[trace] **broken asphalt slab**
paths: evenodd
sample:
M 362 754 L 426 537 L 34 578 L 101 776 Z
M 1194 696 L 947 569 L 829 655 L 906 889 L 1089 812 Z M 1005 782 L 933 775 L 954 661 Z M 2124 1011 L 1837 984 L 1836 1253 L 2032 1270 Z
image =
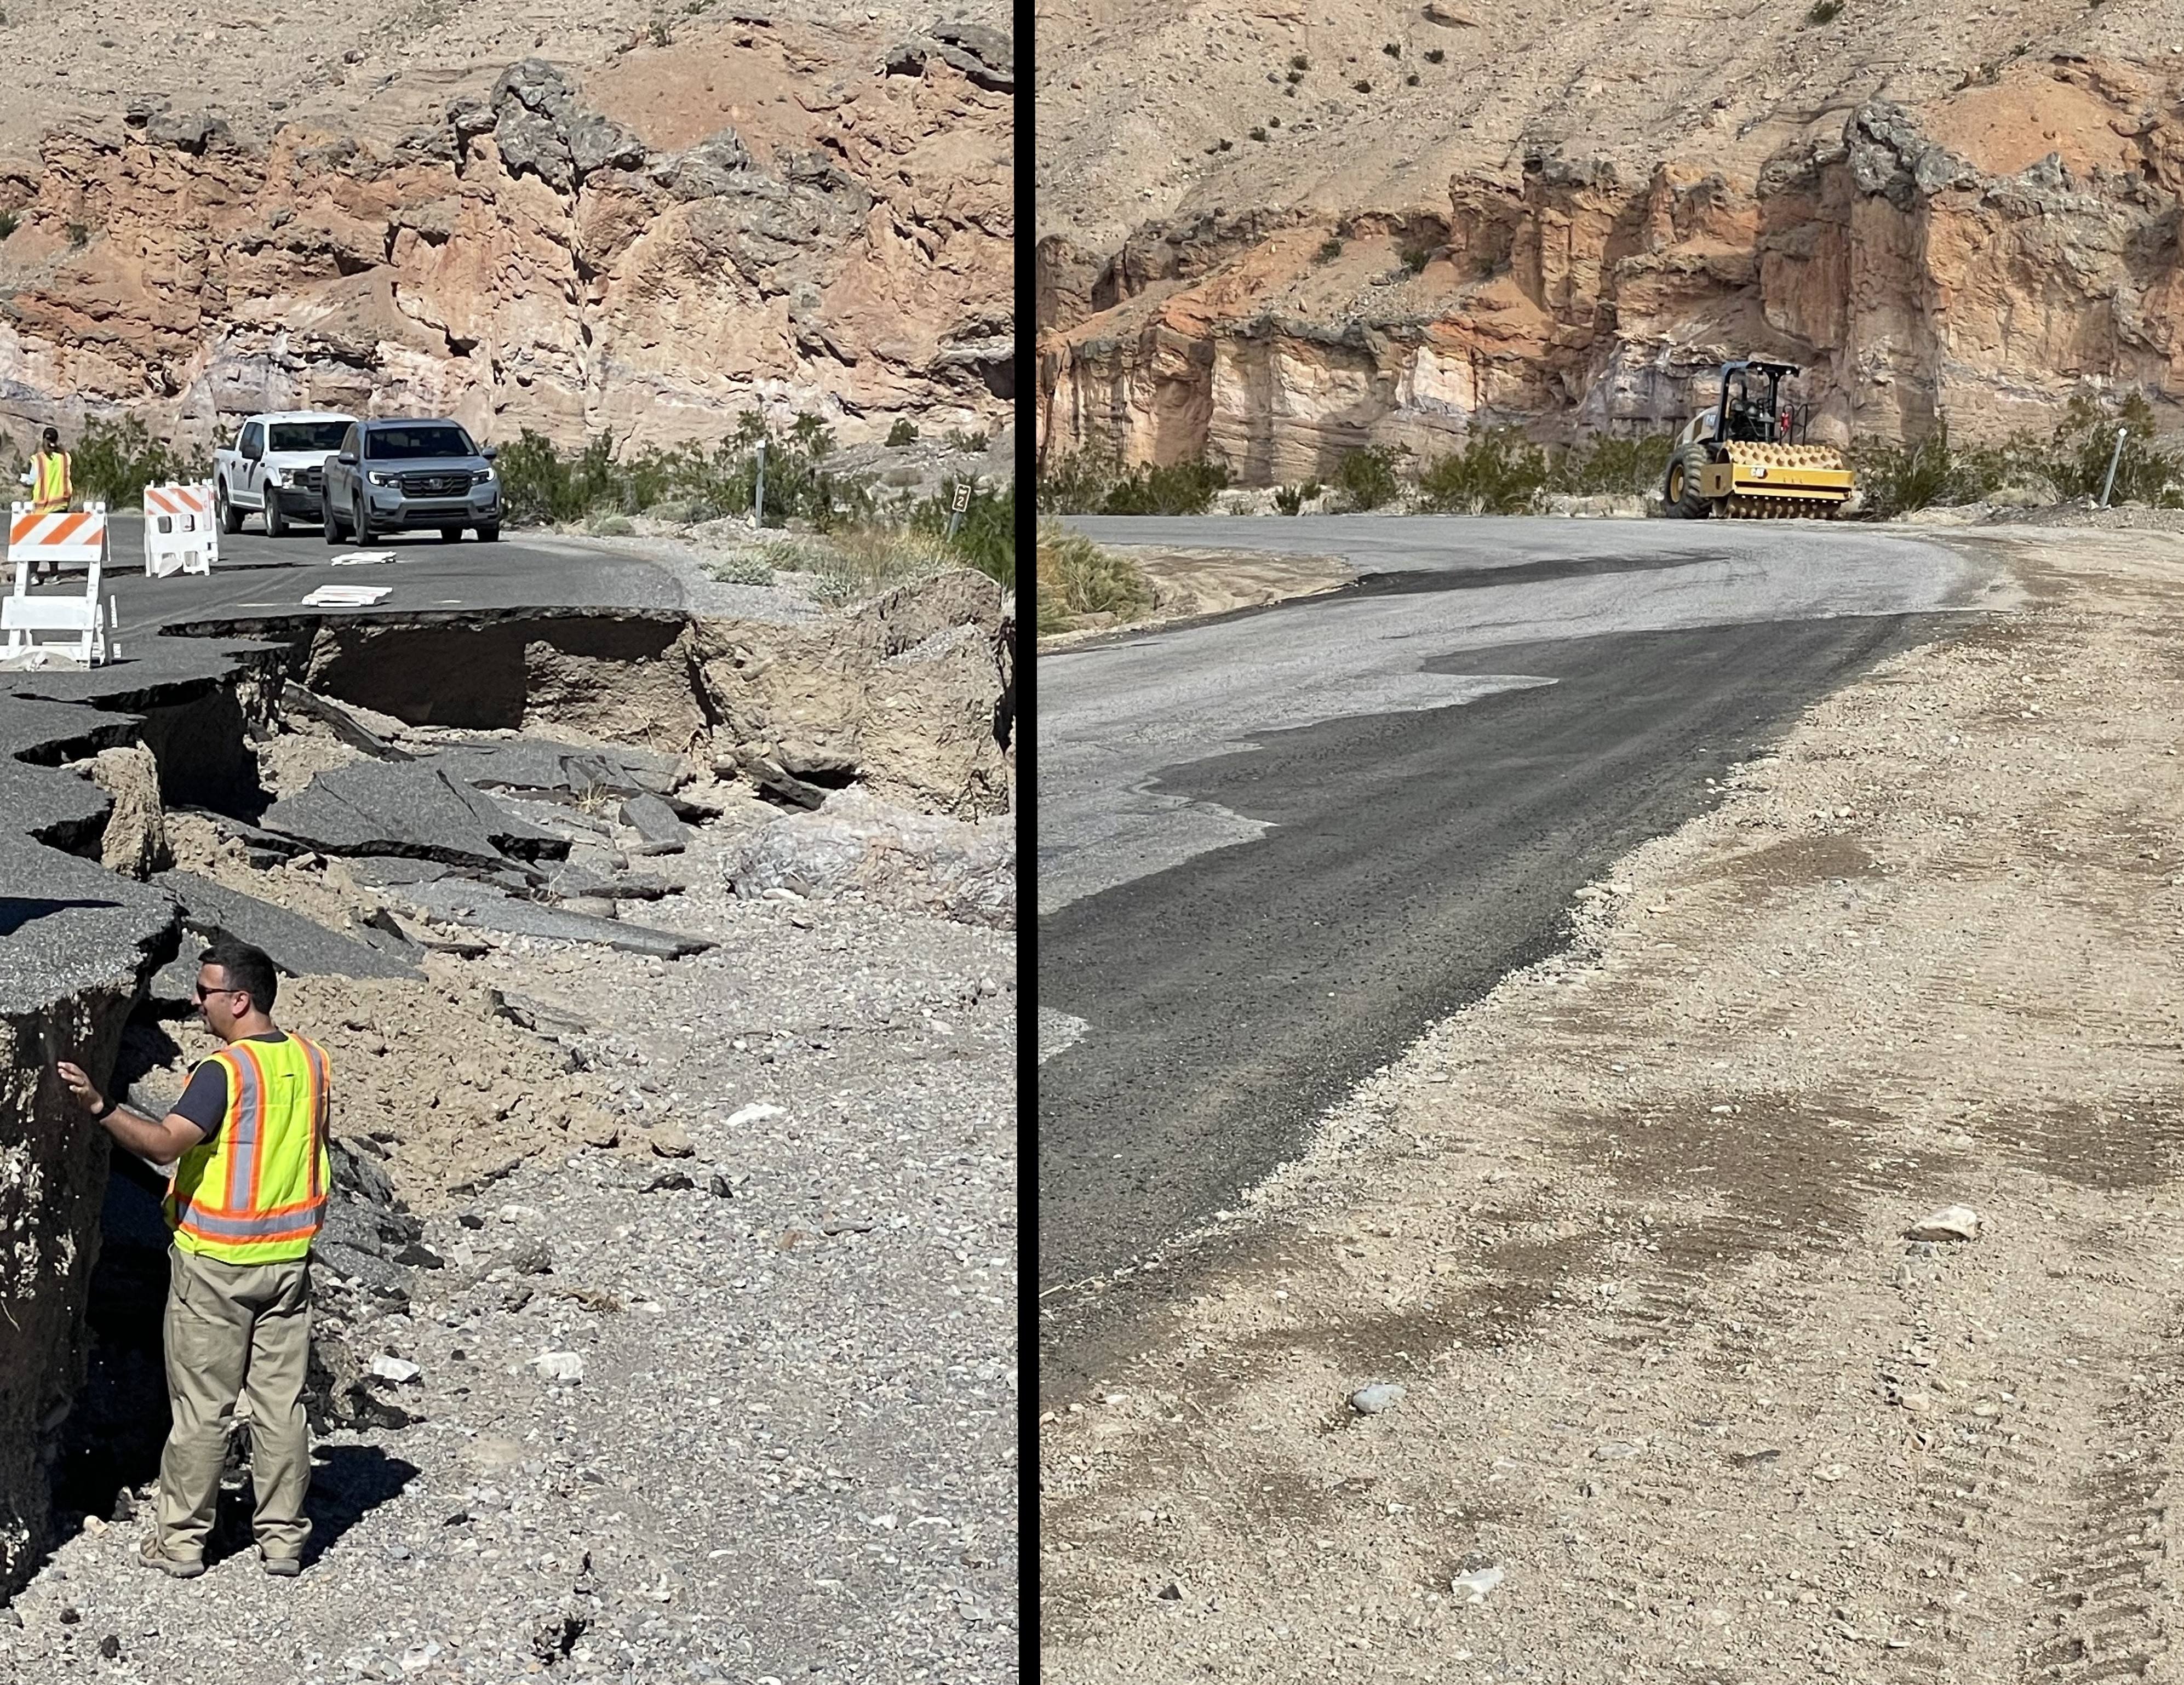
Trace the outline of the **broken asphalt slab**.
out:
M 329 855 L 403 856 L 488 869 L 509 866 L 509 853 L 531 858 L 566 856 L 569 840 L 523 820 L 430 762 L 384 762 L 366 761 L 320 771 L 304 790 L 274 803 L 260 817 L 265 829 L 294 836 Z
M 658 795 L 646 795 L 627 800 L 621 806 L 621 822 L 637 830 L 642 840 L 641 851 L 647 853 L 678 852 L 688 847 L 688 833 L 672 807 Z
M 281 907 L 226 888 L 187 871 L 174 870 L 154 874 L 153 883 L 173 896 L 180 906 L 185 927 L 212 941 L 228 936 L 263 949 L 280 969 L 292 975 L 336 975 L 360 978 L 419 976 L 415 966 L 384 949 L 340 934 Z M 194 985 L 196 958 L 187 950 L 182 957 Z
M 452 878 L 404 886 L 391 891 L 431 918 L 498 933 L 604 945 L 639 954 L 672 959 L 702 951 L 717 945 L 709 940 L 553 908 L 509 896 L 490 884 Z
M 681 771 L 677 759 L 625 747 L 596 749 L 534 739 L 518 739 L 442 751 L 431 758 L 435 766 L 477 787 L 543 792 L 574 800 L 593 795 L 632 797 L 649 794 L 659 795 L 671 790 Z

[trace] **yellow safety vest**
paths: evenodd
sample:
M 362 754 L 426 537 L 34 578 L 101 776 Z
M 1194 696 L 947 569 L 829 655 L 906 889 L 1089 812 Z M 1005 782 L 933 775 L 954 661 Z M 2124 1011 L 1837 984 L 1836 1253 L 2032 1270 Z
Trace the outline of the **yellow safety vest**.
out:
M 65 452 L 41 452 L 33 455 L 33 505 L 38 513 L 64 511 L 73 497 L 70 460 Z
M 227 1103 L 220 1129 L 212 1139 L 181 1154 L 168 1191 L 164 1211 L 178 1248 L 231 1264 L 251 1265 L 304 1258 L 323 1221 L 330 1173 L 326 1142 L 330 1109 L 330 1065 L 323 1049 L 292 1032 L 282 1043 L 242 1040 L 209 1057 L 226 1071 Z

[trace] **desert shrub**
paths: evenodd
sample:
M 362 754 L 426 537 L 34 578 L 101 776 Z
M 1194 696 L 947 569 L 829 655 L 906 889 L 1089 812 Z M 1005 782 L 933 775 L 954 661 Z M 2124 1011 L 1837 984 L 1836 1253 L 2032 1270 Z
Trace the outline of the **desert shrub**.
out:
M 1286 516 L 1295 516 L 1300 514 L 1303 505 L 1318 496 L 1323 488 L 1317 482 L 1307 482 L 1297 485 L 1276 487 L 1273 493 L 1273 501 L 1278 512 Z
M 1398 44 L 1392 42 L 1384 44 L 1382 50 L 1384 54 L 1391 59 L 1400 59 L 1401 49 Z
M 1308 70 L 1309 65 L 1307 58 L 1302 54 L 1292 55 L 1290 63 L 1290 69 L 1294 71 L 1301 74 Z
M 1435 248 L 1429 245 L 1399 247 L 1399 258 L 1404 269 L 1412 274 L 1421 273 L 1433 257 Z
M 1674 443 L 1674 435 L 1663 434 L 1638 438 L 1596 437 L 1586 444 L 1557 454 L 1544 489 L 1581 496 L 1644 494 L 1661 485 Z
M 1340 256 L 1344 249 L 1344 243 L 1340 238 L 1329 237 L 1323 242 L 1317 252 L 1317 259 L 1323 263 L 1330 261 Z
M 210 463 L 203 455 L 180 452 L 164 440 L 153 438 L 141 421 L 132 416 L 114 421 L 94 420 L 87 423 L 80 440 L 70 453 L 72 484 L 79 501 L 104 501 L 111 511 L 141 505 L 142 490 L 147 483 L 198 480 L 209 477 Z
M 497 459 L 511 524 L 576 522 L 602 513 L 629 514 L 671 506 L 678 518 L 708 519 L 751 511 L 756 494 L 759 442 L 766 441 L 764 521 L 771 527 L 798 517 L 821 529 L 868 519 L 875 513 L 869 486 L 861 478 L 835 475 L 822 465 L 833 449 L 833 437 L 819 416 L 800 415 L 786 429 L 774 430 L 755 412 L 745 412 L 733 432 L 710 451 L 694 443 L 623 452 L 609 433 L 594 436 L 576 452 L 563 454 L 543 435 L 527 428 Z
M 1039 529 L 1036 554 L 1038 631 L 1043 634 L 1071 630 L 1083 615 L 1106 612 L 1123 622 L 1140 618 L 1154 606 L 1155 594 L 1150 581 L 1136 561 L 1097 545 L 1086 537 L 1049 522 Z
M 759 587 L 771 587 L 774 583 L 774 568 L 769 561 L 756 556 L 738 555 L 722 559 L 708 564 L 706 569 L 711 577 L 721 583 Z
M 1401 489 L 1398 471 L 1399 452 L 1389 446 L 1378 445 L 1362 448 L 1346 455 L 1337 471 L 1334 483 L 1351 511 L 1363 511 L 1379 508 L 1396 500 Z
M 516 525 L 574 521 L 608 501 L 616 489 L 611 438 L 603 433 L 588 441 L 582 449 L 566 457 L 545 435 L 526 427 L 515 442 L 503 447 L 494 464 L 502 483 L 507 520 Z
M 1229 474 L 1225 467 L 1201 458 L 1164 466 L 1142 465 L 1123 477 L 1106 496 L 1102 512 L 1117 515 L 1199 515 L 1206 512 L 1215 494 L 1229 483 Z
M 1256 126 L 1248 131 L 1248 137 L 1256 142 L 1263 142 L 1268 140 L 1268 131 L 1264 126 Z
M 81 249 L 87 244 L 90 235 L 88 226 L 82 223 L 72 222 L 67 225 L 68 241 L 70 249 Z
M 1418 485 L 1420 507 L 1439 512 L 1482 514 L 1518 514 L 1529 511 L 1549 480 L 1552 466 L 1546 452 L 1527 438 L 1521 427 L 1507 426 L 1474 431 L 1462 449 L 1440 457 L 1421 472 Z
M 1433 48 L 1426 51 L 1423 55 L 1427 63 L 1437 65 L 1444 62 L 1446 56 L 1445 49 Z
M 1229 474 L 1223 466 L 1201 459 L 1160 466 L 1143 465 L 1125 471 L 1112 457 L 1086 452 L 1055 462 L 1040 475 L 1035 503 L 1040 514 L 1195 515 L 1206 513 L 1216 493 L 1229 483 Z
M 13 210 L 0 210 L 0 241 L 3 241 L 11 236 L 20 225 L 20 215 Z
M 1864 512 L 1880 519 L 1936 505 L 1964 500 L 1963 478 L 1950 445 L 1945 421 L 1922 439 L 1912 444 L 1876 439 L 1857 440 L 1849 458 L 1863 498 Z
M 947 533 L 957 481 L 944 481 L 939 492 L 915 506 L 907 523 L 910 528 L 941 544 L 957 565 L 968 565 L 992 577 L 1009 590 L 1015 589 L 1016 530 L 1016 491 L 1013 483 L 996 489 L 971 480 L 971 500 L 951 539 Z
M 917 428 L 907 417 L 901 417 L 894 422 L 884 441 L 888 447 L 898 448 L 915 444 L 919 437 Z
M 1957 447 L 1944 421 L 1915 444 L 1869 438 L 1857 441 L 1850 452 L 1868 516 L 1880 519 L 1926 506 L 1982 501 L 1997 492 L 2045 487 L 2059 499 L 2098 499 L 2105 484 L 2119 426 L 2127 433 L 2117 465 L 2110 502 L 2136 501 L 2156 506 L 2184 507 L 2184 462 L 2156 446 L 2154 411 L 2142 394 L 2133 393 L 2113 409 L 2085 394 L 2072 399 L 2062 418 L 2045 437 L 2025 431 L 1986 445 Z
M 1416 86 L 1420 85 L 1421 78 L 1418 73 L 1412 72 L 1406 75 L 1404 79 L 1404 85 L 1407 86 Z
M 1356 92 L 1362 94 L 1369 94 L 1372 91 L 1372 85 L 1368 80 L 1359 79 L 1352 82 L 1351 86 Z
M 2052 482 L 2062 497 L 2099 498 L 2105 482 L 2119 426 L 2128 431 L 2117 466 L 2110 502 L 2137 501 L 2159 506 L 2184 505 L 2184 471 L 2174 458 L 2154 449 L 2155 423 L 2152 406 L 2142 393 L 2132 393 L 2113 410 L 2082 394 L 2071 399 L 2063 420 L 2053 430 L 2045 451 L 2020 450 L 2016 460 Z
M 1120 473 L 1119 463 L 1111 455 L 1091 449 L 1051 460 L 1042 466 L 1036 480 L 1034 503 L 1039 514 L 1097 513 Z
M 955 551 L 935 534 L 912 527 L 859 522 L 803 541 L 799 571 L 815 576 L 814 594 L 824 601 L 839 605 L 876 596 L 898 586 L 959 566 Z
M 1819 0 L 1807 14 L 1807 22 L 1815 25 L 1825 25 L 1832 22 L 1840 15 L 1843 8 L 1842 0 Z

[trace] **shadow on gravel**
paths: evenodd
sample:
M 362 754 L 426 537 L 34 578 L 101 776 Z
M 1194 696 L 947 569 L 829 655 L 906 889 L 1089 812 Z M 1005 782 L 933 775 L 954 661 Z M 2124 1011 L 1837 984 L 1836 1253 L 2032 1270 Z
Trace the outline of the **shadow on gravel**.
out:
M 314 1562 L 364 1515 L 398 1495 L 420 1470 L 417 1465 L 370 1445 L 320 1446 L 306 1509 L 313 1530 L 304 1559 L 306 1566 Z
M 398 1495 L 420 1471 L 415 1465 L 368 1445 L 315 1446 L 311 1486 L 304 1505 L 312 1532 L 302 1560 L 309 1567 L 365 1515 Z M 224 1476 L 214 1526 L 205 1543 L 204 1559 L 209 1567 L 233 1555 L 254 1550 L 252 1521 L 254 1498 L 248 1464 L 238 1445 Z

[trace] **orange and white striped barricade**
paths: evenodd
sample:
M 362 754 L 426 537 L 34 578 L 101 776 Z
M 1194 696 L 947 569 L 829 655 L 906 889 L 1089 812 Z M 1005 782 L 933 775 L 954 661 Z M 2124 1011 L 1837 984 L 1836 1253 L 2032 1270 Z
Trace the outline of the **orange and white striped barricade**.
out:
M 164 577 L 176 572 L 206 574 L 218 560 L 219 528 L 212 486 L 209 482 L 190 484 L 169 483 L 143 488 L 146 577 Z
M 106 561 L 108 517 L 104 503 L 91 503 L 81 512 L 39 513 L 30 502 L 11 503 L 8 561 L 29 566 L 33 578 L 43 573 L 57 573 L 63 564 L 86 563 L 96 570 Z
M 17 504 L 10 533 L 10 559 L 14 562 L 13 592 L 0 600 L 0 633 L 5 633 L 0 653 L 10 658 L 47 649 L 69 655 L 88 667 L 110 657 L 110 619 L 100 596 L 105 519 L 103 505 L 78 516 L 31 515 L 26 505 Z M 30 589 L 35 566 L 46 561 L 57 571 L 58 561 L 87 560 L 89 566 L 83 592 L 33 595 Z M 57 535 L 35 529 L 25 538 L 25 522 L 96 521 L 96 538 L 70 527 Z M 62 639 L 43 642 L 36 633 L 61 633 Z

